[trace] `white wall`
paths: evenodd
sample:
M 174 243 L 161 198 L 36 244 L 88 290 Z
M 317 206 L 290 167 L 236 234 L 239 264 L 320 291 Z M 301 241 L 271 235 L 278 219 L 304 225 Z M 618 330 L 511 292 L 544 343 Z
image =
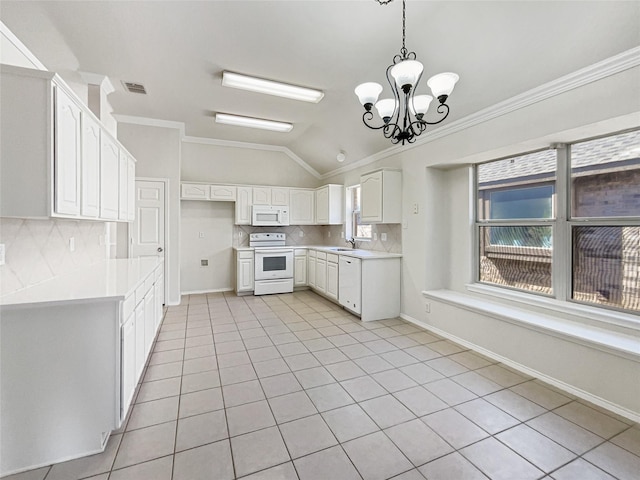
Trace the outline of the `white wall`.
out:
M 182 201 L 180 226 L 181 240 L 180 249 L 181 253 L 180 260 L 181 290 L 183 294 L 201 292 L 234 290 L 234 264 L 233 239 L 235 210 L 233 202 Z M 200 266 L 203 259 L 208 261 L 208 266 Z
M 306 187 L 315 187 L 320 186 L 319 180 L 283 152 L 231 147 L 200 143 L 192 143 L 184 142 L 182 146 L 182 180 L 219 183 L 267 185 Z
M 176 128 L 160 127 L 134 124 L 121 122 L 118 126 L 118 139 L 131 153 L 136 159 L 136 177 L 164 179 L 169 179 L 168 198 L 169 206 L 167 228 L 169 242 L 166 248 L 166 279 L 168 283 L 168 304 L 175 305 L 180 303 L 180 261 L 179 257 L 180 233 L 180 147 L 181 131 Z
M 431 314 L 426 314 L 422 289 L 448 289 L 468 294 L 465 286 L 473 277 L 472 256 L 473 252 L 471 203 L 472 199 L 469 164 L 543 147 L 640 125 L 640 97 L 636 86 L 640 84 L 640 68 L 635 67 L 459 131 L 412 148 L 407 148 L 381 161 L 326 179 L 327 183 L 356 184 L 360 174 L 381 166 L 396 167 L 400 164 L 403 171 L 403 224 L 402 311 L 404 316 L 453 336 L 572 388 L 591 399 L 610 406 L 627 415 L 640 415 L 640 399 L 637 394 L 637 380 L 638 364 L 626 358 L 528 329 L 516 324 L 508 324 L 488 315 L 475 314 L 463 309 L 432 301 Z M 411 210 L 414 203 L 419 203 L 419 213 L 415 216 Z

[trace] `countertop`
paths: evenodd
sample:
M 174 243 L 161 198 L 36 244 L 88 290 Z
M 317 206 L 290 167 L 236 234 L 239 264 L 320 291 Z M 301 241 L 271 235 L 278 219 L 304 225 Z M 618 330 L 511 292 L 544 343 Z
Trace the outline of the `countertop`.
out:
M 351 249 L 343 247 L 331 246 L 314 246 L 290 245 L 292 246 L 276 247 L 267 247 L 271 249 L 285 248 L 290 249 L 308 249 L 341 255 L 364 259 L 374 259 L 397 258 L 401 258 L 402 254 L 384 252 L 360 249 Z M 240 251 L 251 251 L 256 250 L 252 247 L 234 247 L 235 250 Z
M 134 291 L 155 269 L 163 260 L 156 257 L 130 259 L 113 259 L 94 264 L 13 293 L 0 298 L 0 307 L 5 308 L 25 306 L 29 304 L 38 304 L 42 306 L 49 304 L 56 304 L 80 302 L 92 300 L 121 300 Z

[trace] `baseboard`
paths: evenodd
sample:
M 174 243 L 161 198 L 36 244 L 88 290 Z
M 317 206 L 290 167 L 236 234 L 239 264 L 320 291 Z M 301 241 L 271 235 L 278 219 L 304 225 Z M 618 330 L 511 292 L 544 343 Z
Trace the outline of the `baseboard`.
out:
M 185 291 L 181 292 L 181 295 L 195 295 L 200 294 L 217 293 L 232 292 L 234 288 L 224 288 L 220 289 L 202 290 Z
M 628 419 L 634 422 L 640 422 L 640 414 L 620 406 L 609 401 L 578 388 L 514 361 L 440 329 L 424 323 L 402 312 L 399 317 L 418 327 L 432 332 L 438 335 L 475 351 L 487 357 L 502 363 L 522 373 L 539 379 L 579 398 L 585 400 Z

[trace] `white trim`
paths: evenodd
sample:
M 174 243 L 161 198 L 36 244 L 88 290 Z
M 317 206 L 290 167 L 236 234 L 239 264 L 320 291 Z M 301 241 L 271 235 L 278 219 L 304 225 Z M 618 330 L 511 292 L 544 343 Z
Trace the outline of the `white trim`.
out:
M 466 285 L 466 289 L 470 292 L 492 297 L 497 299 L 516 302 L 524 307 L 534 307 L 548 310 L 551 314 L 556 313 L 566 314 L 595 323 L 603 323 L 602 327 L 606 328 L 611 325 L 640 331 L 640 321 L 636 315 L 570 302 L 524 292 L 476 283 Z
M 424 297 L 475 313 L 485 315 L 489 317 L 552 336 L 640 363 L 639 339 L 637 335 L 628 334 L 550 315 L 540 314 L 534 311 L 489 301 L 473 296 L 449 290 L 433 290 L 421 292 Z
M 458 132 L 564 93 L 640 65 L 640 47 L 635 47 L 624 52 L 546 83 L 455 121 L 434 130 L 424 137 L 419 138 L 415 143 L 403 146 L 399 145 L 388 148 L 375 154 L 353 163 L 323 174 L 321 179 L 325 179 L 381 160 L 401 152 L 418 147 L 444 137 Z
M 201 290 L 185 291 L 181 292 L 181 295 L 196 295 L 200 294 L 217 293 L 229 292 L 233 292 L 235 290 L 232 288 L 220 288 L 222 289 Z
M 44 64 L 22 43 L 4 23 L 0 21 L 0 34 L 6 38 L 11 44 L 15 46 L 17 50 L 25 56 L 27 60 L 31 62 L 34 68 L 41 70 L 47 71 L 48 70 Z
M 483 355 L 506 365 L 522 373 L 541 380 L 570 394 L 599 406 L 624 417 L 634 422 L 640 422 L 640 415 L 634 412 L 588 392 L 561 381 L 514 361 L 493 352 L 438 328 L 424 323 L 406 314 L 402 313 L 400 317 L 410 323 L 418 327 L 436 334 L 475 351 Z
M 95 85 L 99 86 L 102 91 L 107 95 L 114 92 L 115 88 L 110 80 L 106 75 L 89 72 L 79 72 L 82 79 L 89 85 Z
M 202 137 L 184 136 L 182 140 L 187 143 L 201 144 L 235 148 L 240 148 L 267 151 L 274 151 L 283 153 L 300 165 L 303 168 L 317 179 L 321 179 L 323 176 L 296 154 L 286 147 L 277 145 L 260 144 L 245 142 L 224 140 Z
M 151 118 L 118 114 L 111 115 L 116 119 L 117 122 L 122 123 L 165 128 L 178 129 L 180 133 L 181 140 L 185 134 L 185 124 L 181 122 L 164 120 Z

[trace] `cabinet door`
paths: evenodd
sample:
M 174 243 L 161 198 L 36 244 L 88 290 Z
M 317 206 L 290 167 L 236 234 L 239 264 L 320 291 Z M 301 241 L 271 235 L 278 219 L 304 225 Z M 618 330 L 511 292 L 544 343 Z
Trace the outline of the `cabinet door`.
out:
M 316 288 L 323 293 L 326 293 L 327 281 L 327 264 L 326 260 L 316 259 Z
M 234 186 L 215 185 L 211 185 L 209 199 L 217 201 L 236 201 L 236 187 Z
M 252 189 L 251 187 L 237 187 L 237 197 L 235 207 L 236 220 L 235 223 L 239 225 L 244 224 L 248 225 L 251 224 Z
M 144 298 L 145 306 L 145 361 L 150 351 L 155 335 L 155 319 L 156 315 L 155 294 L 153 286 L 146 294 Z
M 82 123 L 82 152 L 81 213 L 82 216 L 95 218 L 100 215 L 100 144 L 101 130 L 99 124 L 92 119 L 89 115 L 84 115 Z
M 162 320 L 163 315 L 164 293 L 164 275 L 162 275 L 156 280 L 155 287 L 155 301 L 156 305 L 155 320 L 155 325 L 154 336 L 157 331 L 159 327 Z
M 315 200 L 316 206 L 316 223 L 320 225 L 325 225 L 329 223 L 329 187 L 325 186 L 316 190 L 316 196 Z
M 81 110 L 64 91 L 59 88 L 56 91 L 55 128 L 55 158 L 54 163 L 55 191 L 55 212 L 59 214 L 76 215 L 80 214 L 80 203 L 81 133 Z
M 290 189 L 290 225 L 297 225 L 314 224 L 315 216 L 315 191 L 308 189 Z
M 327 262 L 326 267 L 326 292 L 327 296 L 335 300 L 339 299 L 338 298 L 338 263 Z
M 271 187 L 253 187 L 253 192 L 252 201 L 253 205 L 271 205 Z
M 283 188 L 277 187 L 279 188 L 271 188 L 271 205 L 282 206 L 289 206 L 289 188 Z
M 145 341 L 145 303 L 143 299 L 135 308 L 135 382 L 137 382 L 142 372 L 144 365 L 146 356 Z
M 119 147 L 109 136 L 102 133 L 101 138 L 100 187 L 100 217 L 107 220 L 117 220 L 119 211 L 118 207 L 119 161 Z
M 317 262 L 315 257 L 308 256 L 308 261 L 308 285 L 313 288 L 316 288 L 316 272 Z
M 125 151 L 121 150 L 119 154 L 119 164 L 118 187 L 118 219 L 122 221 L 128 221 L 128 183 L 127 179 L 128 171 L 128 156 Z
M 237 292 L 246 291 L 254 291 L 254 259 L 244 259 L 240 258 L 242 259 L 238 259 L 237 266 Z
M 128 211 L 127 220 L 131 222 L 135 221 L 135 161 L 132 157 L 128 157 L 127 172 L 127 191 Z
M 302 286 L 307 285 L 307 259 L 306 255 L 302 256 L 294 256 L 294 286 Z
M 183 183 L 181 186 L 181 199 L 209 200 L 210 187 L 209 185 L 195 184 L 191 184 Z
M 361 177 L 361 219 L 362 223 L 367 223 L 368 221 L 377 222 L 382 221 L 382 179 L 383 172 L 379 171 Z
M 124 419 L 132 398 L 137 381 L 136 383 L 135 330 L 135 313 L 132 313 L 122 327 L 121 333 L 122 343 L 122 355 L 121 362 L 122 366 L 121 383 L 121 419 Z

